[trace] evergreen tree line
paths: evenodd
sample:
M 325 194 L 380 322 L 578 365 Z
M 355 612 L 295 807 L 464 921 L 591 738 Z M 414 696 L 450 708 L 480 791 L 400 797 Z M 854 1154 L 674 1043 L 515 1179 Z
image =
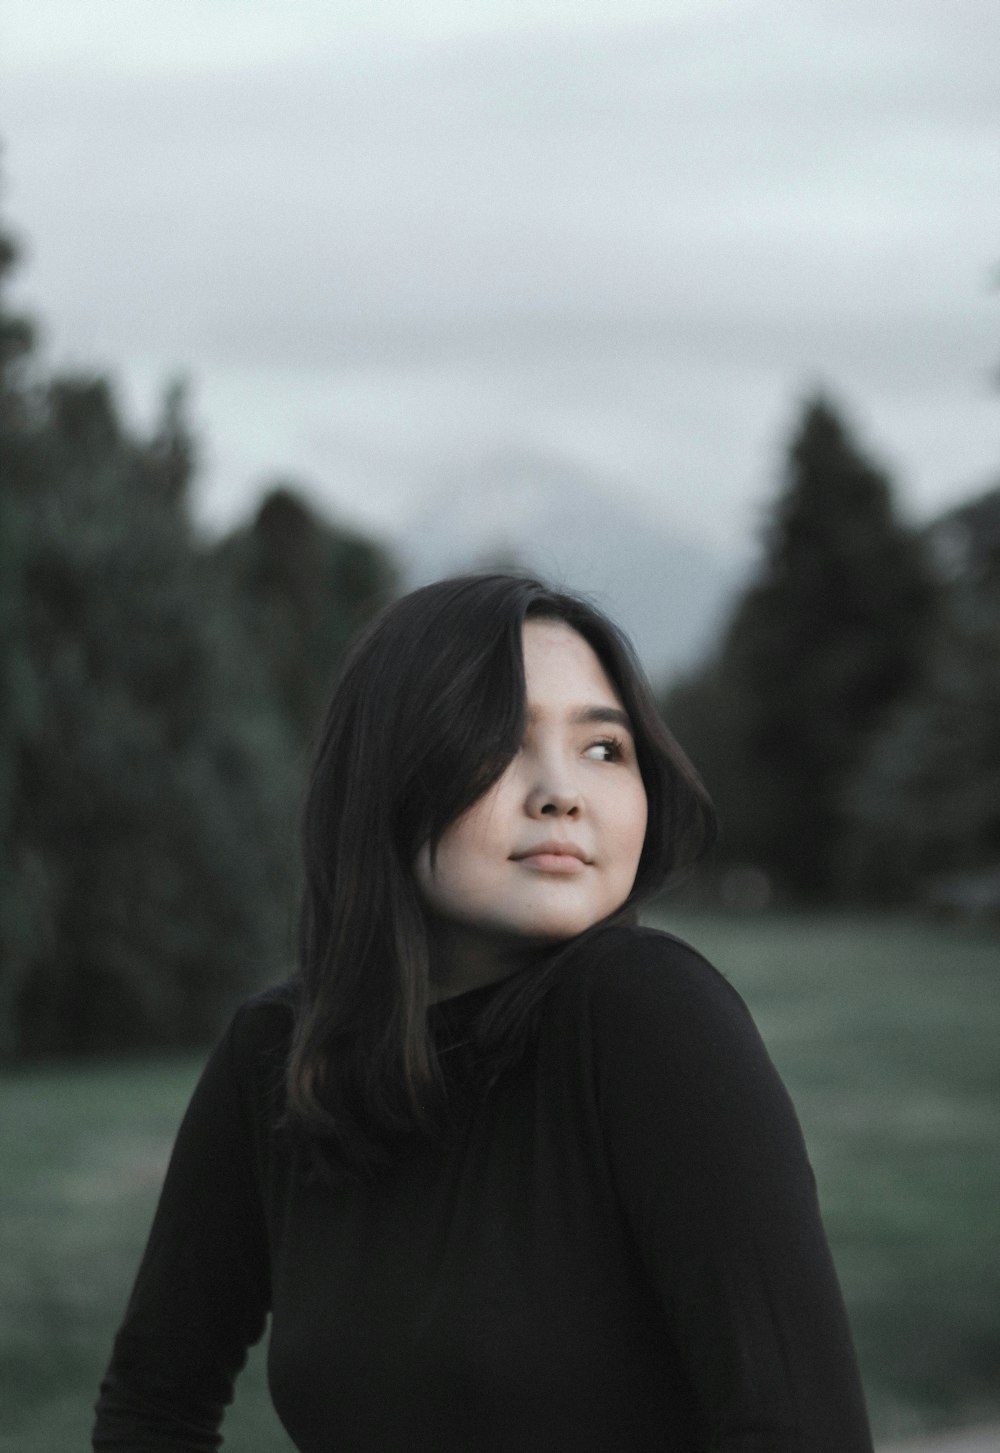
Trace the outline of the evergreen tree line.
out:
M 664 694 L 663 712 L 705 777 L 720 809 L 724 833 L 707 885 L 737 906 L 763 905 L 775 899 L 804 905 L 848 901 L 880 905 L 923 905 L 966 914 L 1000 914 L 1000 487 L 918 531 L 900 521 L 887 475 L 869 459 L 829 399 L 809 399 L 790 443 L 783 486 L 766 520 L 759 563 L 706 660 Z
M 41 377 L 30 322 L 9 312 L 0 297 L 0 1057 L 95 1053 L 203 1043 L 231 1003 L 292 963 L 298 867 L 295 815 L 310 737 L 349 637 L 397 588 L 393 562 L 379 543 L 319 519 L 290 482 L 273 484 L 252 521 L 210 544 L 190 520 L 190 495 L 197 462 L 181 388 L 167 390 L 157 424 L 142 437 L 125 422 L 104 377 Z M 1000 853 L 1000 489 L 918 533 L 897 518 L 890 481 L 865 455 L 832 405 L 822 398 L 807 402 L 787 456 L 787 478 L 767 520 L 759 565 L 707 659 L 664 695 L 664 713 L 716 795 L 724 827 L 713 882 L 733 904 L 831 902 L 996 904 Z M 17 261 L 13 244 L 0 236 L 0 288 Z
M 168 390 L 154 430 L 141 438 L 124 422 L 106 378 L 38 376 L 31 324 L 0 305 L 0 874 L 0 1055 L 6 1058 L 193 1045 L 213 1035 L 231 1002 L 289 967 L 294 949 L 293 909 L 298 887 L 295 814 L 308 744 L 346 641 L 395 588 L 393 563 L 375 542 L 321 521 L 290 486 L 274 485 L 252 522 L 211 545 L 193 529 L 188 502 L 196 461 L 180 388 Z M 13 245 L 0 238 L 0 283 L 6 283 L 16 259 Z

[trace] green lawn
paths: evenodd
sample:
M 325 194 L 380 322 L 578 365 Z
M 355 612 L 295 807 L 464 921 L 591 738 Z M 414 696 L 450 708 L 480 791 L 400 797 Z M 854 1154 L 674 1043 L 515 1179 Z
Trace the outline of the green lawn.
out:
M 0 1197 L 0 1383 L 5 1388 L 0 1410 L 0 1453 L 76 1453 L 89 1446 L 93 1401 L 143 1244 L 176 1127 L 201 1065 L 188 1058 L 171 1062 L 134 1062 L 38 1069 L 4 1079 L 3 1191 Z M 237 1403 L 227 1420 L 227 1443 L 257 1453 L 287 1453 L 292 1447 L 272 1411 L 264 1384 L 263 1347 L 258 1347 L 241 1381 Z
M 724 919 L 667 910 L 659 920 L 705 951 L 745 994 L 799 1108 L 819 1182 L 826 1220 L 856 1332 L 874 1419 L 883 1436 L 1000 1412 L 1000 1259 L 996 1254 L 1000 1177 L 1000 943 L 959 930 L 874 917 Z M 0 1214 L 0 1453 L 76 1453 L 88 1445 L 91 1404 L 145 1233 L 174 1129 L 197 1072 L 197 1063 L 185 1061 L 42 1068 L 5 1078 Z M 254 1453 L 289 1453 L 263 1388 L 263 1349 L 256 1349 L 227 1424 L 227 1444 Z

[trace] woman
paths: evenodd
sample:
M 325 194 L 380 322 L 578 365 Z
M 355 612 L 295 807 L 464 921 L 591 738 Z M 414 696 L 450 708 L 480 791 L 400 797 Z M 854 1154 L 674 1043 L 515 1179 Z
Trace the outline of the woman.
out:
M 665 729 L 630 647 L 590 605 L 520 576 L 486 575 L 440 581 L 393 604 L 358 641 L 342 673 L 319 738 L 302 822 L 306 872 L 298 979 L 243 1005 L 207 1066 L 180 1130 L 152 1232 L 98 1404 L 95 1448 L 210 1449 L 243 1358 L 272 1315 L 269 1379 L 277 1410 L 301 1453 L 543 1453 L 715 1450 L 740 1453 L 858 1453 L 871 1447 L 850 1338 L 796 1117 L 740 998 L 695 951 L 669 935 L 636 926 L 635 905 L 708 847 L 715 824 L 705 789 Z

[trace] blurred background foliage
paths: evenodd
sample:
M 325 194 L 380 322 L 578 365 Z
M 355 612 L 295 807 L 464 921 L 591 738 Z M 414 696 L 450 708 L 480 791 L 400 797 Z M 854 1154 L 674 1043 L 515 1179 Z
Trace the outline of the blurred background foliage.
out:
M 0 679 L 0 944 L 0 1046 L 8 1059 L 203 1044 L 235 998 L 287 969 L 292 949 L 292 908 L 296 890 L 295 809 L 308 739 L 346 641 L 394 589 L 394 566 L 379 545 L 318 518 L 287 484 L 269 488 L 253 522 L 212 546 L 196 537 L 187 507 L 197 461 L 180 385 L 169 387 L 150 437 L 137 437 L 122 417 L 107 378 L 39 377 L 33 366 L 31 324 L 3 309 L 0 315 L 3 488 L 0 500 Z M 17 257 L 7 238 L 0 253 L 5 282 Z
M 208 1039 L 235 998 L 286 970 L 293 958 L 297 863 L 295 816 L 308 745 L 345 646 L 358 628 L 398 587 L 398 572 L 384 545 L 318 516 L 291 480 L 273 481 L 252 520 L 214 543 L 198 537 L 188 507 L 198 462 L 181 383 L 167 387 L 155 428 L 140 438 L 122 416 L 106 377 L 42 377 L 31 323 L 0 303 L 0 618 L 2 633 L 0 721 L 0 1049 L 7 1059 L 197 1045 Z M 867 457 L 828 397 L 806 399 L 763 532 L 758 563 L 705 661 L 663 690 L 663 712 L 717 797 L 725 833 L 715 856 L 689 890 L 696 899 L 743 910 L 779 906 L 915 906 L 995 920 L 1000 912 L 1000 487 L 918 531 L 899 518 L 889 476 Z M 0 242 L 0 285 L 8 283 L 17 249 L 5 234 Z

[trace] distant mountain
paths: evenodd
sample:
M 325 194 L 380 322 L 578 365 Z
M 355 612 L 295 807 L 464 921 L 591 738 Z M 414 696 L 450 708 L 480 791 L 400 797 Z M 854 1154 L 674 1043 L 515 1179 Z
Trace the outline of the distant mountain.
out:
M 401 524 L 392 542 L 410 587 L 453 573 L 495 565 L 518 565 L 533 569 L 553 583 L 592 596 L 631 636 L 655 685 L 697 658 L 709 643 L 738 580 L 736 564 L 670 531 L 637 501 L 557 461 L 531 455 L 506 455 L 487 458 L 458 477 L 450 477 Z

